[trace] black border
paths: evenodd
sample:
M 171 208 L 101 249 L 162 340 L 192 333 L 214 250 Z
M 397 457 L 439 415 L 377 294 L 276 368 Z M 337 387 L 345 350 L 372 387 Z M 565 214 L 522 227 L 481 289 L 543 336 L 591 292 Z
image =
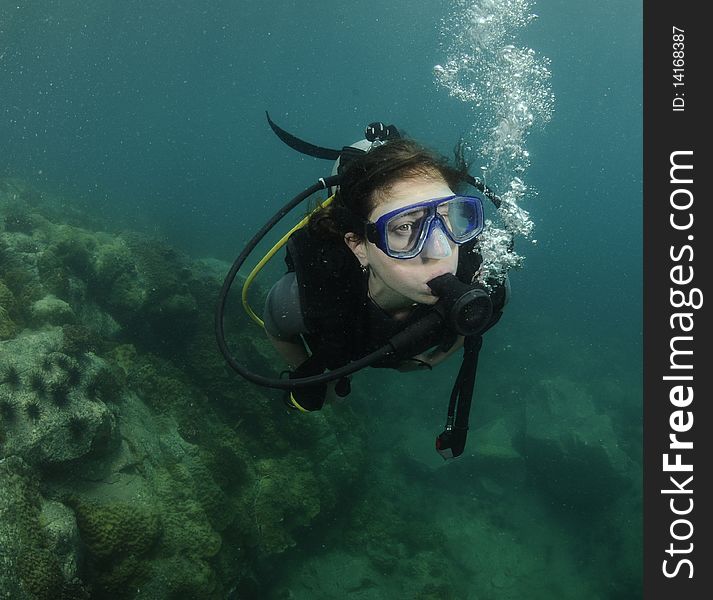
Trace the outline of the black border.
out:
M 708 285 L 711 262 L 709 205 L 713 203 L 708 182 L 713 166 L 709 149 L 713 105 L 704 88 L 712 79 L 709 59 L 713 40 L 710 24 L 703 14 L 705 3 L 690 1 L 672 2 L 644 2 L 644 9 L 644 329 L 644 599 L 670 598 L 703 599 L 713 595 L 710 514 L 713 509 L 708 483 L 713 450 L 709 441 L 713 435 L 710 406 L 713 401 L 710 382 L 713 365 L 709 338 L 712 334 L 709 315 L 713 299 L 713 289 Z M 672 540 L 668 527 L 677 517 L 671 513 L 668 496 L 660 491 L 671 488 L 668 473 L 664 473 L 662 454 L 668 451 L 671 411 L 676 410 L 668 399 L 672 383 L 662 379 L 669 371 L 671 329 L 669 321 L 672 311 L 670 294 L 671 245 L 678 248 L 689 242 L 693 248 L 694 287 L 701 289 L 704 297 L 703 306 L 694 312 L 693 351 L 694 399 L 689 408 L 693 412 L 694 424 L 688 439 L 693 439 L 693 491 L 694 509 L 688 517 L 693 524 L 693 550 L 688 557 L 693 561 L 693 578 L 689 580 L 687 568 L 681 568 L 679 577 L 664 577 L 662 566 L 664 559 L 672 560 L 665 552 Z M 684 234 L 669 226 L 670 194 L 675 188 L 670 181 L 670 154 L 678 150 L 693 150 L 693 184 L 688 186 L 695 198 L 693 208 L 694 226 Z M 674 25 L 685 32 L 685 65 L 683 89 L 673 87 L 672 36 Z M 685 111 L 672 111 L 672 101 L 676 90 L 685 93 Z

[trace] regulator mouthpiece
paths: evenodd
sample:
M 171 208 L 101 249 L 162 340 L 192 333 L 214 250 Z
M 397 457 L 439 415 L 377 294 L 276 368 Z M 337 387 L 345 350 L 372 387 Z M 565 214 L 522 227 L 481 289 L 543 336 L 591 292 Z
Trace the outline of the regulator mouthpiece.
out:
M 476 284 L 465 284 L 452 274 L 444 274 L 431 280 L 427 284 L 439 299 L 438 304 L 442 304 L 447 325 L 461 335 L 467 336 L 474 335 L 482 331 L 488 325 L 493 313 L 493 306 L 490 296 L 483 286 Z

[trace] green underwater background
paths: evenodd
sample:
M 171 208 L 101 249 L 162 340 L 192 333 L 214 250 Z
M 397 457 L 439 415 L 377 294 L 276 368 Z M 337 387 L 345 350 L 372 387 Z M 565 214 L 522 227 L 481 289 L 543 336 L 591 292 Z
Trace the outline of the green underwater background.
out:
M 331 163 L 297 154 L 273 136 L 263 111 L 290 132 L 318 145 L 339 148 L 361 138 L 365 124 L 384 120 L 445 155 L 471 131 L 479 113 L 435 84 L 433 66 L 445 63 L 449 38 L 442 25 L 466 6 L 518 5 L 524 0 L 443 1 L 231 1 L 0 0 L 0 599 L 209 599 L 628 600 L 642 597 L 642 3 L 541 0 L 531 8 L 540 17 L 514 34 L 514 42 L 548 58 L 555 108 L 550 123 L 533 128 L 526 141 L 532 164 L 523 177 L 530 191 L 521 204 L 536 224 L 532 239 L 515 240 L 525 266 L 510 273 L 513 296 L 500 323 L 484 337 L 465 454 L 446 464 L 434 450 L 460 360 L 454 357 L 429 373 L 368 369 L 354 376 L 351 396 L 309 416 L 285 411 L 279 391 L 256 387 L 228 369 L 214 341 L 213 313 L 224 275 L 247 241 L 287 200 L 331 170 Z M 238 284 L 229 301 L 226 329 L 231 352 L 253 371 L 274 376 L 284 367 L 257 326 L 242 312 Z M 281 254 L 260 274 L 249 295 L 256 309 L 284 267 Z M 256 262 L 305 211 L 283 220 L 251 258 Z

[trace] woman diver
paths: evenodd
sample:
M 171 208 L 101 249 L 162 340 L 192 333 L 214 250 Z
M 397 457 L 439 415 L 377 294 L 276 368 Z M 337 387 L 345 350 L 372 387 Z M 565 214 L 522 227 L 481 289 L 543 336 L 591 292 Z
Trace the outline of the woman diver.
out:
M 483 197 L 489 198 L 498 207 L 501 200 L 481 181 L 468 174 L 464 159 L 456 152 L 459 169 L 412 140 L 404 138 L 392 124 L 372 123 L 366 129 L 366 139 L 338 150 L 319 147 L 299 139 L 276 126 L 267 115 L 271 128 L 285 143 L 304 154 L 336 161 L 331 177 L 321 178 L 290 201 L 253 237 L 232 265 L 220 292 L 215 321 L 216 336 L 220 350 L 231 368 L 253 383 L 285 390 L 285 403 L 292 409 L 308 412 L 321 409 L 328 395 L 346 396 L 350 390 L 350 375 L 367 366 L 404 370 L 431 369 L 463 347 L 463 359 L 451 393 L 445 430 L 436 439 L 436 449 L 445 459 L 460 455 L 465 447 L 469 415 L 482 334 L 498 322 L 509 294 L 509 282 L 482 278 L 478 237 L 484 226 Z M 271 343 L 288 364 L 287 378 L 272 378 L 253 373 L 233 357 L 225 340 L 224 313 L 230 288 L 246 259 L 273 226 L 313 193 L 326 189 L 337 191 L 285 236 L 248 276 L 243 287 L 243 304 L 252 318 L 263 326 Z M 286 242 L 288 272 L 273 285 L 266 299 L 262 321 L 247 305 L 247 290 L 257 271 Z
M 263 318 L 268 338 L 289 366 L 291 378 L 317 374 L 328 368 L 345 363 L 377 347 L 440 299 L 428 283 L 444 274 L 467 276 L 467 284 L 477 279 L 480 257 L 474 244 L 484 225 L 481 196 L 456 194 L 466 181 L 467 169 L 457 169 L 412 140 L 400 137 L 383 142 L 376 140 L 364 152 L 351 154 L 349 161 L 341 165 L 341 181 L 331 204 L 312 213 L 305 228 L 288 245 L 290 270 L 268 292 Z M 433 368 L 463 346 L 464 337 L 444 328 L 439 339 L 429 341 L 430 347 L 410 356 L 384 361 L 373 366 L 385 366 L 404 371 Z M 291 391 L 287 397 L 288 405 L 301 410 L 319 410 L 328 394 L 325 384 Z M 499 290 L 497 313 L 506 302 L 504 285 Z M 321 360 L 310 364 L 309 357 L 321 354 Z M 335 391 L 340 396 L 346 380 Z

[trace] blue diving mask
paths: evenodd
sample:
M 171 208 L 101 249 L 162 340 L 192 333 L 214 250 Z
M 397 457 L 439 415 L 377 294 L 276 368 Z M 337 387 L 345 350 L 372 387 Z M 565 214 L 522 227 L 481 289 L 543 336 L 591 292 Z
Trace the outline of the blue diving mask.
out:
M 482 232 L 484 223 L 482 200 L 476 196 L 451 195 L 422 202 L 403 207 L 385 214 L 374 223 L 366 222 L 366 238 L 391 258 L 408 259 L 417 256 L 426 248 L 425 256 L 429 258 L 444 258 L 451 255 L 449 240 L 456 244 L 460 245 L 472 240 Z

